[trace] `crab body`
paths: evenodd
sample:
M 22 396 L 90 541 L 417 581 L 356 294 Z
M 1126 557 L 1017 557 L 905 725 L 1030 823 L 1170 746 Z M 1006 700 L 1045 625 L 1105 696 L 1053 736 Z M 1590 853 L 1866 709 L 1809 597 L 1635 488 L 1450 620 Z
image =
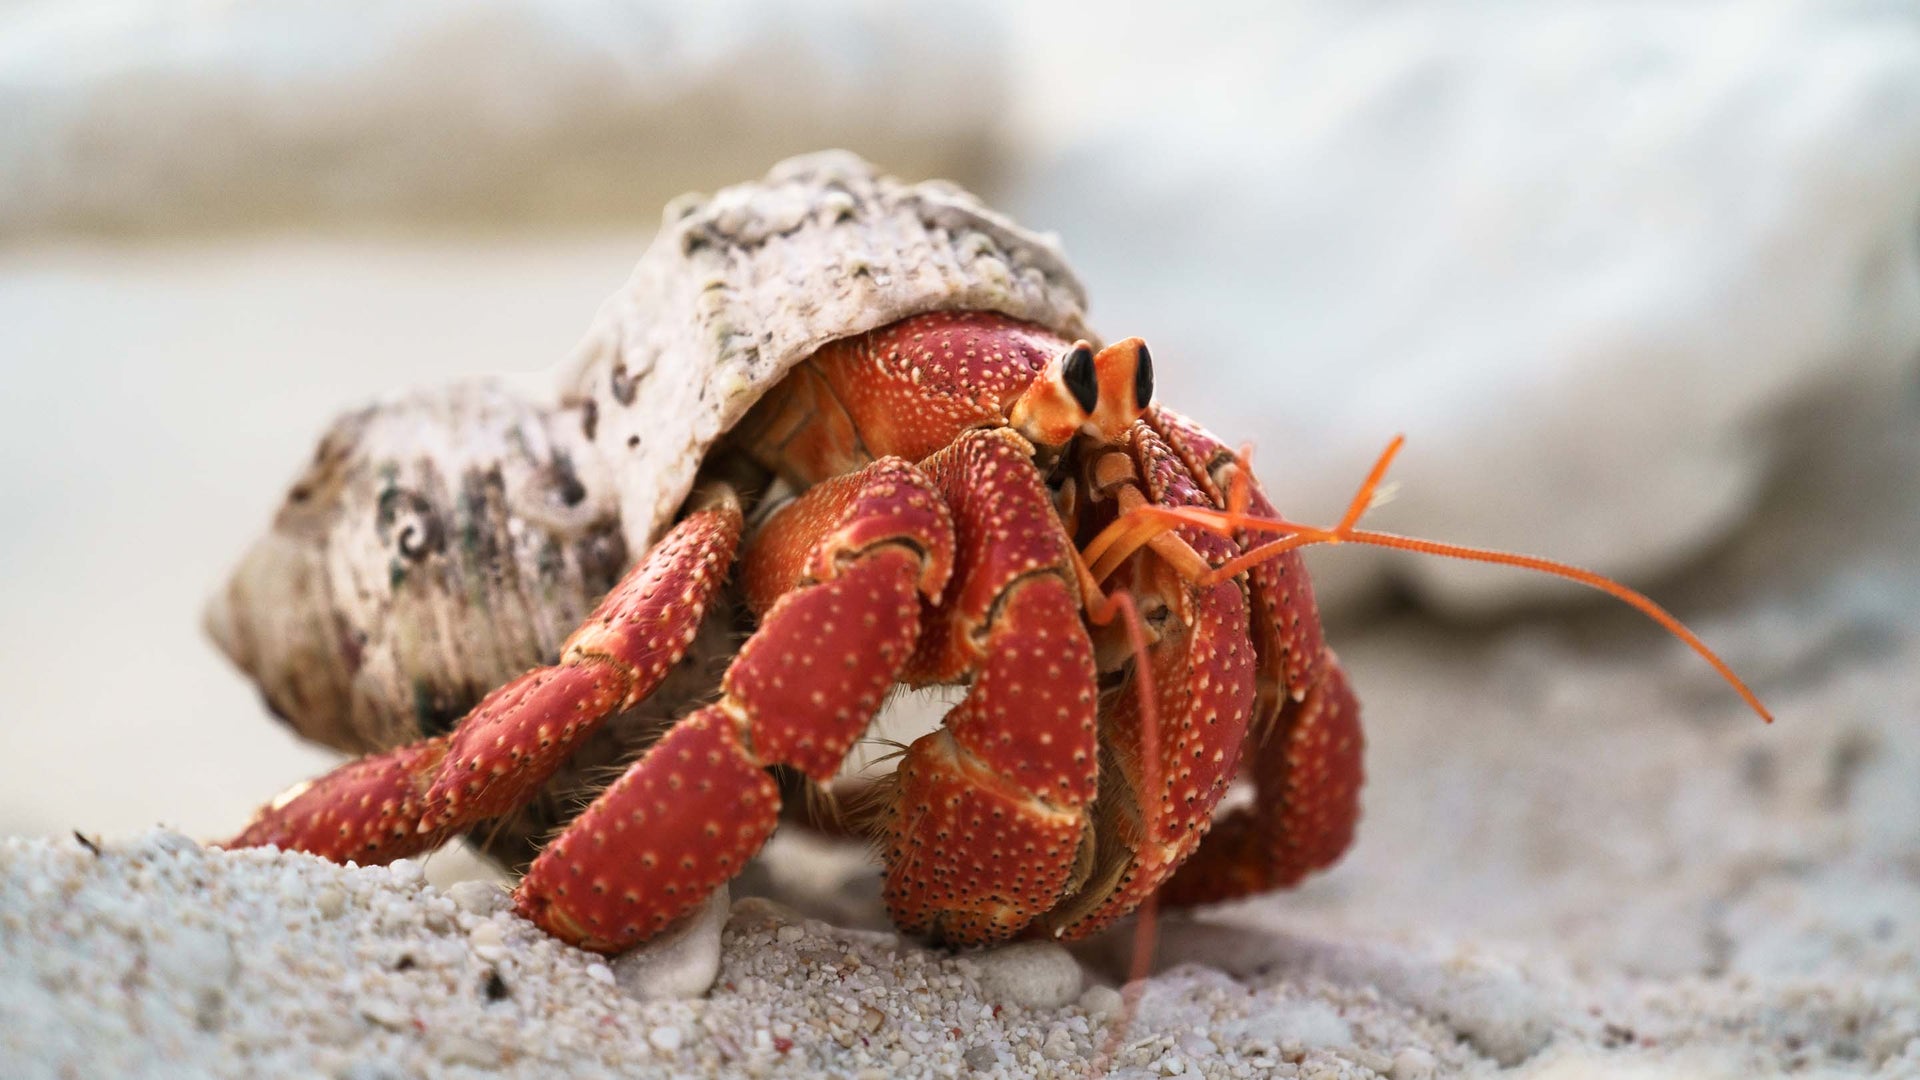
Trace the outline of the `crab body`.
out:
M 1357 705 L 1318 635 L 1307 586 L 1295 563 L 1267 576 L 1199 585 L 1151 548 L 1133 554 L 1117 575 L 1149 629 L 1150 700 L 1130 653 L 1108 627 L 1090 627 L 1076 554 L 1133 501 L 1213 507 L 1231 455 L 1194 424 L 1140 400 L 1151 384 L 1144 347 L 1127 341 L 1099 353 L 995 313 L 930 313 L 827 346 L 786 377 L 741 423 L 734 440 L 799 494 L 769 514 L 740 552 L 742 593 L 758 627 L 726 671 L 719 699 L 679 721 L 536 858 L 515 894 L 521 911 L 567 941 L 613 951 L 657 933 L 740 870 L 778 824 L 781 792 L 767 769 L 779 765 L 826 784 L 896 683 L 969 687 L 940 730 L 916 740 L 900 765 L 883 821 L 889 910 L 902 928 L 956 944 L 979 944 L 1037 931 L 1075 938 L 1109 925 L 1173 879 L 1171 895 L 1192 903 L 1285 884 L 1337 857 L 1350 838 L 1360 777 Z M 564 645 L 559 663 L 527 673 L 486 698 L 452 732 L 347 765 L 264 812 L 235 843 L 270 844 L 370 862 L 416 853 L 533 798 L 598 726 L 645 697 L 681 659 L 719 591 L 745 531 L 741 492 L 717 480 Z M 1219 800 L 1237 774 L 1250 730 L 1258 733 L 1257 803 L 1222 829 L 1233 850 L 1210 851 L 1204 841 Z M 1091 409 L 1059 405 L 1071 371 L 1102 369 L 1077 383 L 1096 405 L 1120 398 L 1101 432 Z M 1213 566 L 1238 553 L 1230 540 L 1195 530 L 1181 538 Z M 1034 438 L 1011 425 L 1024 406 Z
M 1321 636 L 1309 584 L 1291 551 L 1232 575 L 1210 574 L 1253 542 L 1232 532 L 1179 526 L 1117 553 L 1088 558 L 1141 507 L 1224 509 L 1237 489 L 1271 512 L 1235 454 L 1193 422 L 1151 403 L 1151 359 L 1137 339 L 1095 348 L 1076 285 L 1051 246 L 948 187 L 895 185 L 846 156 L 816 156 L 694 207 L 669 208 L 668 227 L 584 343 L 560 407 L 501 443 L 530 458 L 573 515 L 521 512 L 507 533 L 538 552 L 525 579 L 566 570 L 575 535 L 605 536 L 609 504 L 636 562 L 567 638 L 549 645 L 453 724 L 353 738 L 313 707 L 354 697 L 319 691 L 318 657 L 340 639 L 350 681 L 383 654 L 379 620 L 356 626 L 331 603 L 274 601 L 276 611 L 314 609 L 304 651 L 276 663 L 255 647 L 243 659 L 296 727 L 372 753 L 277 799 L 235 840 L 375 863 L 423 851 L 547 800 L 593 747 L 625 768 L 533 858 L 515 894 L 518 909 L 560 938 L 612 952 L 651 937 L 739 871 L 780 822 L 781 773 L 827 784 L 895 685 L 965 685 L 965 697 L 903 756 L 874 825 L 886 860 L 885 901 L 900 927 L 946 943 L 981 944 L 1025 934 L 1083 937 L 1155 896 L 1190 904 L 1283 886 L 1335 860 L 1351 841 L 1361 777 L 1357 702 Z M 387 574 L 365 569 L 335 596 L 391 590 L 382 611 L 458 594 L 470 601 L 419 623 L 485 625 L 499 554 L 464 568 L 447 524 L 423 509 L 409 548 L 396 533 Z M 289 504 L 372 485 L 375 526 L 395 505 L 392 467 L 350 469 L 325 452 Z M 715 685 L 699 678 L 700 658 L 736 629 L 750 630 Z M 236 584 L 214 624 L 237 657 L 239 631 L 249 596 Z M 1222 794 L 1243 774 L 1256 789 L 1252 804 L 1214 819 Z M 606 747 L 609 732 L 652 705 L 646 737 Z M 341 564 L 338 540 L 294 579 L 324 578 Z M 240 579 L 285 582 L 281 553 Z M 592 584 L 570 571 L 555 604 Z M 416 559 L 424 535 L 448 550 Z M 325 532 L 296 516 L 301 538 Z

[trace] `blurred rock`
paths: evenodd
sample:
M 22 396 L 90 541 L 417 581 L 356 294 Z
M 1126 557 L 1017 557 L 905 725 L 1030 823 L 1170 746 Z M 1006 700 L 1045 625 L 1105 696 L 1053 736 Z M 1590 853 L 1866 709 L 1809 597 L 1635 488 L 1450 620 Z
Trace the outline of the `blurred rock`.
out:
M 1089 288 L 1103 333 L 1144 335 L 1155 344 L 1162 398 L 1232 440 L 1257 440 L 1256 465 L 1282 510 L 1305 520 L 1334 520 L 1373 457 L 1396 431 L 1409 434 L 1397 500 L 1368 519 L 1381 529 L 1545 553 L 1642 583 L 1667 575 L 1740 526 L 1780 463 L 1782 419 L 1838 387 L 1870 403 L 1920 355 L 1920 288 L 1914 191 L 1920 189 L 1920 23 L 1910 9 L 1875 3 L 1680 6 L 1349 4 L 1328 1 L 1280 4 L 1219 34 L 1233 4 L 1191 5 L 1173 26 L 1076 19 L 1072 6 L 1050 7 L 1051 24 L 1028 24 L 1016 98 L 1032 110 L 1027 132 L 1045 158 L 1007 204 L 1031 226 L 1057 229 Z M 1579 591 L 1537 575 L 1347 549 L 1314 562 L 1323 605 L 1337 607 L 1396 576 L 1437 607 L 1479 611 Z M 1032 62 L 1071 24 L 1087 53 L 1163 60 L 1065 68 Z
M 848 145 L 906 175 L 973 176 L 1004 103 L 1000 34 L 988 12 L 947 7 L 912 12 L 850 0 L 703 3 L 518 0 L 237 0 L 98 4 L 47 0 L 10 6 L 0 20 L 0 236 L 38 231 L 169 231 L 337 220 L 480 221 L 618 218 L 654 220 L 662 202 L 690 188 L 708 188 L 756 174 L 782 156 L 830 145 Z

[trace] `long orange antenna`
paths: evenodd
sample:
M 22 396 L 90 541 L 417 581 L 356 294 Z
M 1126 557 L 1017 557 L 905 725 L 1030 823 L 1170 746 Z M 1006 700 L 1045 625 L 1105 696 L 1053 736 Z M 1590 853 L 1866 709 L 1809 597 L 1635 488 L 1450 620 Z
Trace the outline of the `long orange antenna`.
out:
M 1377 460 L 1337 526 L 1328 529 L 1246 512 L 1245 477 L 1236 475 L 1225 511 L 1198 507 L 1144 506 L 1122 515 L 1121 522 L 1136 516 L 1153 519 L 1165 529 L 1187 524 L 1227 536 L 1237 531 L 1285 535 L 1253 547 L 1215 569 L 1200 582 L 1208 585 L 1233 576 L 1287 551 L 1322 544 L 1354 543 L 1485 563 L 1512 566 L 1554 575 L 1601 591 L 1635 608 L 1692 648 L 1730 685 L 1756 714 L 1770 724 L 1774 718 L 1757 696 L 1714 651 L 1667 610 L 1643 594 L 1605 576 L 1569 564 L 1497 550 L 1450 544 L 1355 528 L 1404 442 L 1404 436 L 1395 436 Z M 1102 565 L 1115 565 L 1121 547 L 1146 543 L 1136 521 L 1122 528 L 1118 521 L 1105 532 L 1113 533 L 1117 545 L 1103 554 Z M 1245 450 L 1241 455 L 1241 473 L 1251 474 Z
M 1404 433 L 1394 437 L 1378 458 L 1334 531 L 1338 533 L 1349 532 L 1369 507 L 1393 460 L 1406 443 Z M 1250 447 L 1241 452 L 1242 473 L 1250 475 Z M 1239 481 L 1244 485 L 1246 480 Z

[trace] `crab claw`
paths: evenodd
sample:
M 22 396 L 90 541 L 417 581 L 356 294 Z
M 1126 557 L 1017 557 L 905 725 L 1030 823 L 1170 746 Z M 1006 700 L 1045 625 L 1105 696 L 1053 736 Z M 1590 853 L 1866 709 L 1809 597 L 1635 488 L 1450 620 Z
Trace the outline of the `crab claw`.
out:
M 1325 644 L 1312 587 L 1298 551 L 1288 551 L 1253 565 L 1247 572 L 1258 661 L 1255 698 L 1246 765 L 1255 790 L 1254 804 L 1225 815 L 1163 890 L 1160 898 L 1170 905 L 1188 906 L 1288 887 L 1337 861 L 1351 844 L 1360 813 L 1364 742 L 1358 701 L 1332 651 Z M 1217 502 L 1237 488 L 1253 515 L 1273 519 L 1280 515 L 1245 467 L 1244 460 L 1198 424 L 1169 410 L 1156 409 L 1151 421 Z M 1256 546 L 1260 538 L 1241 535 L 1234 540 L 1240 552 Z
M 1143 679 L 1138 668 L 1113 698 L 1101 727 L 1107 751 L 1098 804 L 1093 868 L 1084 885 L 1046 917 L 1045 928 L 1057 937 L 1082 938 L 1129 914 L 1157 890 L 1192 853 L 1210 828 L 1212 812 L 1236 774 L 1254 695 L 1255 656 L 1246 594 L 1235 579 L 1201 585 L 1193 572 L 1143 548 L 1120 564 L 1121 588 L 1157 629 L 1143 659 L 1149 677 Z M 1135 426 L 1129 444 L 1094 465 L 1094 473 L 1114 478 L 1114 490 L 1123 505 L 1134 500 L 1169 506 L 1211 505 L 1210 498 L 1158 434 L 1144 424 Z M 1230 541 L 1197 529 L 1176 530 L 1198 560 L 1219 563 L 1236 552 Z
M 897 926 L 953 944 L 983 944 L 1010 938 L 1055 904 L 1081 872 L 1098 772 L 1096 672 L 1091 644 L 1080 617 L 1069 544 L 1031 461 L 1032 446 L 1009 430 L 972 431 L 922 463 L 954 511 L 959 553 L 956 588 L 931 612 L 909 679 L 923 683 L 969 682 L 968 695 L 946 716 L 942 729 L 916 740 L 900 764 L 888 821 L 885 900 Z

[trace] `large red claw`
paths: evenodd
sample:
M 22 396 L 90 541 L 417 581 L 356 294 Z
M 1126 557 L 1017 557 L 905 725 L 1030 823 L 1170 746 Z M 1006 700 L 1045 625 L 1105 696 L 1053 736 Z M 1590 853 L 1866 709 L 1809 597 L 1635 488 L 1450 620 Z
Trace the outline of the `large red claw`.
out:
M 1256 791 L 1254 808 L 1238 810 L 1222 819 L 1163 891 L 1162 900 L 1175 905 L 1196 904 L 1285 887 L 1337 861 L 1351 843 L 1360 814 L 1364 740 L 1358 704 L 1339 665 L 1325 645 L 1313 591 L 1297 549 L 1255 564 L 1247 571 L 1257 669 L 1255 706 L 1248 736 L 1253 745 L 1248 766 Z M 1278 513 L 1237 455 L 1198 424 L 1169 410 L 1155 408 L 1150 420 L 1217 505 L 1227 505 L 1236 489 L 1256 517 L 1277 518 Z M 1233 543 L 1241 552 L 1256 546 L 1264 538 L 1240 534 Z
M 1254 726 L 1257 732 L 1268 730 L 1288 698 L 1297 701 L 1317 680 L 1325 646 L 1317 605 L 1301 552 L 1291 549 L 1259 563 L 1248 570 L 1253 613 L 1254 641 L 1261 658 Z M 1276 518 L 1280 515 L 1253 477 L 1246 474 L 1240 457 L 1210 432 L 1186 417 L 1162 407 L 1155 407 L 1148 418 L 1156 430 L 1172 447 L 1215 504 L 1225 506 L 1237 483 L 1247 499 L 1247 512 L 1259 517 Z M 1234 539 L 1243 551 L 1256 545 L 1266 537 L 1241 534 Z
M 1096 932 L 1141 906 L 1193 852 L 1211 827 L 1212 813 L 1237 772 L 1254 696 L 1256 653 L 1249 634 L 1249 605 L 1241 587 L 1232 580 L 1202 586 L 1154 553 L 1141 550 L 1123 564 L 1124 589 L 1137 600 L 1149 599 L 1168 614 L 1148 652 L 1154 698 L 1144 702 L 1138 678 L 1113 699 L 1101 731 L 1117 774 L 1104 780 L 1096 830 L 1100 842 L 1089 883 L 1048 917 L 1045 924 L 1056 937 L 1081 938 Z M 1211 499 L 1166 443 L 1144 425 L 1135 428 L 1133 468 L 1146 490 L 1136 495 L 1167 506 L 1211 505 Z M 1231 542 L 1197 529 L 1181 528 L 1177 534 L 1210 564 L 1223 561 L 1235 551 Z
M 1119 775 L 1104 783 L 1095 835 L 1102 839 L 1090 886 L 1047 918 L 1048 928 L 1059 937 L 1075 939 L 1093 934 L 1128 914 L 1153 894 L 1201 843 L 1211 824 L 1211 815 L 1237 771 L 1253 694 L 1253 652 L 1247 633 L 1247 604 L 1238 587 L 1230 582 L 1195 590 L 1185 613 L 1172 620 L 1150 652 L 1155 696 L 1151 709 L 1142 706 L 1131 683 L 1113 701 L 1101 731 Z M 1157 588 L 1177 593 L 1189 586 L 1166 567 L 1146 559 L 1143 569 L 1165 579 Z M 1136 578 L 1135 596 L 1152 595 Z
M 1031 447 L 1011 431 L 975 431 L 922 463 L 954 511 L 958 548 L 956 583 L 940 606 L 929 612 L 922 644 L 908 675 L 925 682 L 971 681 L 967 697 L 946 716 L 945 729 L 916 740 L 899 769 L 888 833 L 886 900 L 896 925 L 958 945 L 1006 940 L 1056 903 L 1076 874 L 1097 782 L 1096 669 L 1070 574 L 1072 550 L 1031 461 Z
M 1005 941 L 1057 902 L 1074 869 L 1087 824 L 1083 806 L 1055 807 L 1012 784 L 960 748 L 950 733 L 942 730 L 917 739 L 897 769 L 898 798 L 887 851 L 886 902 L 897 927 L 949 944 L 974 945 Z

